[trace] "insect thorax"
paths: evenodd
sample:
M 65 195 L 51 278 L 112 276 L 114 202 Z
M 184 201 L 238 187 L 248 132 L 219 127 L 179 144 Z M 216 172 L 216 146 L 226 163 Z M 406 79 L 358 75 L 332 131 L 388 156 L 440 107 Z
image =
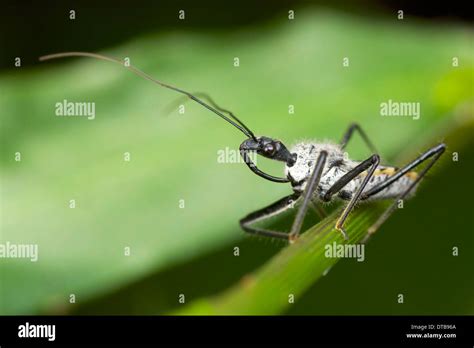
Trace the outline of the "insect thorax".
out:
M 304 190 L 306 183 L 313 171 L 321 151 L 327 151 L 327 157 L 325 165 L 323 169 L 318 191 L 320 192 L 326 190 L 343 175 L 352 169 L 358 163 L 348 159 L 344 152 L 341 149 L 339 145 L 328 143 L 306 142 L 301 142 L 292 147 L 291 152 L 297 154 L 297 159 L 295 164 L 291 167 L 285 166 L 285 175 L 290 179 L 292 186 L 295 191 L 300 192 Z

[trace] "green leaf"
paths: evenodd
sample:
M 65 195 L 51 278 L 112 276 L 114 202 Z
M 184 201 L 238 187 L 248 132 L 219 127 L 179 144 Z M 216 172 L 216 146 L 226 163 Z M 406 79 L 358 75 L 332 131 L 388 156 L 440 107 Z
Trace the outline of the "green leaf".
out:
M 217 151 L 227 148 L 238 149 L 243 135 L 197 105 L 186 104 L 187 114 L 164 117 L 162 111 L 177 95 L 140 79 L 117 66 L 93 60 L 66 60 L 59 67 L 48 63 L 30 69 L 16 69 L 0 76 L 1 140 L 1 242 L 39 244 L 39 262 L 17 259 L 0 259 L 0 314 L 65 313 L 74 307 L 67 301 L 72 293 L 82 302 L 135 281 L 150 273 L 166 269 L 242 238 L 237 222 L 240 217 L 288 193 L 291 188 L 264 181 L 250 173 L 243 163 L 222 165 L 217 160 Z M 151 75 L 191 91 L 206 91 L 219 103 L 237 114 L 257 133 L 277 137 L 287 144 L 302 138 L 339 139 L 349 123 L 355 121 L 361 124 L 385 157 L 392 156 L 403 145 L 427 131 L 439 121 L 448 118 L 444 111 L 473 96 L 471 92 L 461 100 L 452 95 L 439 104 L 435 97 L 444 86 L 455 86 L 457 79 L 464 81 L 473 64 L 470 39 L 463 26 L 439 27 L 423 23 L 405 24 L 402 31 L 398 22 L 385 21 L 376 23 L 337 13 L 309 11 L 290 24 L 286 21 L 274 21 L 273 26 L 249 29 L 227 34 L 199 33 L 173 33 L 143 37 L 104 53 L 119 57 L 130 56 L 133 64 Z M 380 117 L 379 104 L 389 98 L 404 101 L 419 101 L 423 108 L 420 120 Z M 64 100 L 96 102 L 97 117 L 93 119 L 55 117 L 55 104 Z M 453 70 L 450 63 L 454 51 L 465 69 L 448 80 Z M 357 141 L 351 149 L 351 156 L 357 159 L 369 155 Z M 342 68 L 342 56 L 350 56 L 350 69 Z M 281 171 L 281 166 L 262 162 L 272 172 Z M 295 105 L 295 115 L 288 115 L 288 104 Z M 239 55 L 241 66 L 234 69 L 232 62 Z M 131 162 L 123 161 L 124 152 L 131 152 Z M 72 198 L 76 200 L 76 209 L 70 209 L 67 205 Z M 21 152 L 22 162 L 14 161 L 15 152 Z M 125 247 L 131 247 L 131 256 L 124 256 Z M 181 199 L 185 200 L 185 210 L 178 207 Z

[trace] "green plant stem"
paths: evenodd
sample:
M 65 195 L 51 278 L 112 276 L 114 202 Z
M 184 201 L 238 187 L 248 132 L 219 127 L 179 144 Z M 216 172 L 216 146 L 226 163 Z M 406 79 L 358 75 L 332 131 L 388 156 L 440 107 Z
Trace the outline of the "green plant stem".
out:
M 351 244 L 360 243 L 366 235 L 368 229 L 388 206 L 390 202 L 362 203 L 349 217 L 346 228 L 350 240 L 345 241 L 340 233 L 333 228 L 340 213 L 339 209 L 308 230 L 292 245 L 284 249 L 257 271 L 246 276 L 227 290 L 215 296 L 194 301 L 182 309 L 171 314 L 190 315 L 272 315 L 282 313 L 289 306 L 292 295 L 295 302 L 315 282 L 323 276 L 339 261 L 339 257 L 326 257 L 325 253 L 327 246 L 346 243 Z M 461 139 L 468 139 L 474 128 L 474 123 L 471 113 L 469 117 L 461 118 L 451 127 L 444 127 L 445 133 L 444 139 L 448 146 L 448 153 L 452 151 L 459 151 L 465 143 Z M 428 142 L 433 145 L 432 139 Z
M 232 314 L 239 315 L 269 315 L 281 313 L 286 307 L 290 305 L 292 300 L 296 301 L 309 287 L 326 273 L 340 259 L 336 257 L 325 257 L 326 249 L 333 245 L 352 244 L 360 242 L 365 236 L 370 225 L 375 222 L 387 205 L 386 203 L 374 203 L 361 206 L 356 214 L 352 215 L 347 224 L 348 241 L 344 240 L 340 232 L 334 229 L 340 210 L 335 212 L 308 230 L 292 245 L 282 251 L 256 272 L 246 276 L 228 290 L 214 297 L 198 300 L 175 314 L 197 315 L 204 314 L 227 315 Z

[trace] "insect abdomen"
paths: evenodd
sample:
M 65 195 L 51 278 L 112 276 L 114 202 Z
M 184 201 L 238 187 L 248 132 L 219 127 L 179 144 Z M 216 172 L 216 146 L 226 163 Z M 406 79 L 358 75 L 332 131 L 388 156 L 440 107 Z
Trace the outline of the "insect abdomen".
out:
M 406 173 L 399 179 L 383 190 L 368 199 L 379 199 L 394 198 L 400 195 L 407 190 L 412 183 L 418 178 L 418 172 L 410 171 Z M 398 168 L 394 167 L 380 167 L 375 170 L 373 175 L 364 191 L 367 191 L 389 179 L 389 178 L 397 173 Z M 358 183 L 361 183 L 363 178 L 366 174 L 358 180 L 357 179 Z

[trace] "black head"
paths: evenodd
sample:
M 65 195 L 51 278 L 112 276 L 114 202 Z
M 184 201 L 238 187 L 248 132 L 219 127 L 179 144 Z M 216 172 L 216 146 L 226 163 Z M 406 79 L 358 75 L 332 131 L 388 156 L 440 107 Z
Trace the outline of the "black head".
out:
M 274 160 L 284 162 L 290 167 L 295 164 L 297 155 L 291 153 L 281 141 L 270 138 L 268 137 L 263 136 L 255 138 L 250 138 L 244 141 L 240 146 L 240 153 L 245 162 L 254 173 L 266 179 L 271 181 L 285 183 L 290 181 L 286 178 L 281 178 L 275 177 L 261 171 L 251 160 L 248 154 L 251 150 L 264 157 Z

